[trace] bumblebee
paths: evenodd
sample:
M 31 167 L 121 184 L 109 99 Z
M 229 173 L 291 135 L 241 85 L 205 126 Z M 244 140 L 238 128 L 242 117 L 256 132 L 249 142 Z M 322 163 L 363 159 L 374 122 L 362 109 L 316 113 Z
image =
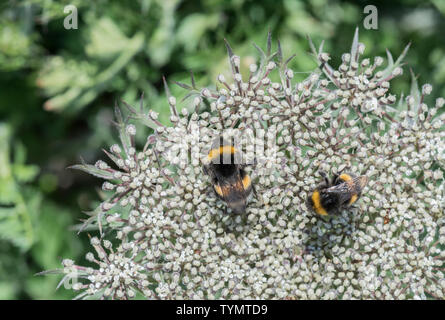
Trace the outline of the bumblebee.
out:
M 307 204 L 317 214 L 325 216 L 329 214 L 339 213 L 343 209 L 352 205 L 360 198 L 362 190 L 366 185 L 369 179 L 365 176 L 360 176 L 356 177 L 351 174 L 343 173 L 334 175 L 330 182 L 325 172 L 320 172 L 325 182 L 318 186 L 310 195 L 307 200 Z
M 253 188 L 250 176 L 244 171 L 244 166 L 240 164 L 240 159 L 241 155 L 239 150 L 231 143 L 223 139 L 223 137 L 218 137 L 213 143 L 207 157 L 209 164 L 203 166 L 204 172 L 210 176 L 213 188 L 217 196 L 228 204 L 227 205 L 234 213 L 239 214 L 245 213 L 246 209 L 247 199 Z

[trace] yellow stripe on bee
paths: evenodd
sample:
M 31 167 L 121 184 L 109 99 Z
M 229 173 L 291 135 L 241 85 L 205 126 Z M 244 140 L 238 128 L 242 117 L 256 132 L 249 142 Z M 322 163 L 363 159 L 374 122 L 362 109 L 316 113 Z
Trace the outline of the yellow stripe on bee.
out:
M 251 183 L 251 179 L 250 178 L 248 175 L 244 175 L 246 176 L 242 179 L 243 186 L 245 190 L 247 190 Z
M 349 175 L 344 173 L 340 175 L 339 178 L 347 182 L 348 181 L 352 180 L 352 177 Z
M 235 147 L 231 146 L 220 146 L 219 148 L 211 149 L 208 155 L 208 160 L 212 160 L 222 154 L 227 153 L 233 154 L 237 151 Z
M 322 207 L 320 200 L 320 194 L 318 191 L 314 191 L 312 195 L 312 199 L 314 207 L 315 212 L 321 215 L 326 215 L 328 214 L 326 210 Z
M 353 204 L 358 198 L 358 195 L 357 194 L 353 194 L 349 202 L 349 205 Z
M 339 177 L 339 178 L 347 183 L 350 188 L 353 188 L 354 184 L 353 178 L 350 175 L 346 174 L 341 174 Z
M 221 196 L 222 198 L 223 196 L 223 195 L 221 187 L 219 185 L 215 184 L 214 187 L 215 190 L 217 194 Z

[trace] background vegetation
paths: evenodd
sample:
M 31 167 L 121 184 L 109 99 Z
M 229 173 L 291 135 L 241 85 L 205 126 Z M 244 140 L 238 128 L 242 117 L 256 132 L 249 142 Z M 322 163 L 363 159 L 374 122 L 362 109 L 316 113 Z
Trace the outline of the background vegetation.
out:
M 171 83 L 175 80 L 187 82 L 192 69 L 197 82 L 202 84 L 213 83 L 217 75 L 227 69 L 227 57 L 222 39 L 227 38 L 238 55 L 244 57 L 242 63 L 247 66 L 257 58 L 252 42 L 264 46 L 269 28 L 275 39 L 279 38 L 286 55 L 297 53 L 291 68 L 303 72 L 314 69 L 315 63 L 310 55 L 306 35 L 310 35 L 317 44 L 326 39 L 325 52 L 331 52 L 333 66 L 338 64 L 342 52 L 348 51 L 355 27 L 360 27 L 360 41 L 366 43 L 366 56 L 385 55 L 388 48 L 397 57 L 408 43 L 413 42 L 407 56 L 404 76 L 392 82 L 393 93 L 409 92 L 410 78 L 409 67 L 419 76 L 419 83 L 431 83 L 435 89 L 430 99 L 445 95 L 445 2 L 440 0 L 426 1 L 405 0 L 391 1 L 374 1 L 379 13 L 378 30 L 364 30 L 363 25 L 365 1 L 313 0 L 306 1 L 210 0 L 206 1 L 150 0 L 123 1 L 115 0 L 34 0 L 16 1 L 8 0 L 0 6 L 0 299 L 63 299 L 73 297 L 74 293 L 63 289 L 55 290 L 60 277 L 34 276 L 39 271 L 60 267 L 61 257 L 71 257 L 82 264 L 82 254 L 88 250 L 88 234 L 95 234 L 94 229 L 77 235 L 75 225 L 85 216 L 81 212 L 93 209 L 99 202 L 101 181 L 80 172 L 65 169 L 80 161 L 80 156 L 90 163 L 105 157 L 99 148 L 116 142 L 116 135 L 111 124 L 114 104 L 122 100 L 135 105 L 144 91 L 144 103 L 160 113 L 160 121 L 165 121 L 169 111 L 163 91 L 162 75 Z M 63 28 L 64 6 L 73 3 L 78 9 L 79 21 L 78 30 L 67 30 Z M 185 95 L 185 90 L 171 85 L 175 95 Z M 140 128 L 138 132 L 141 144 L 146 133 Z

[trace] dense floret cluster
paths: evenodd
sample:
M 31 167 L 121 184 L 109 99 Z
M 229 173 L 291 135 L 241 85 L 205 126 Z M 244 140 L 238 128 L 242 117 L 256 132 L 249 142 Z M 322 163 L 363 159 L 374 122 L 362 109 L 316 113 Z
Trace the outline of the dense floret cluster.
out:
M 278 51 L 272 54 L 269 36 L 266 53 L 259 49 L 262 64 L 249 66 L 248 78 L 241 77 L 240 60 L 227 43 L 232 80 L 220 74 L 216 88 L 197 88 L 194 82 L 180 85 L 190 91 L 188 104 L 179 111 L 176 100 L 166 86 L 171 115 L 171 125 L 159 123 L 156 112 L 129 108 L 132 117 L 154 129 L 142 151 L 136 150 L 134 140 L 137 128 L 116 111 L 121 143 L 106 151 L 113 164 L 100 161 L 93 165 L 82 164 L 75 167 L 107 180 L 102 186 L 110 195 L 86 222 L 99 227 L 102 238 L 90 239 L 97 254 L 87 253 L 87 259 L 97 266 L 88 268 L 75 265 L 72 260 L 64 260 L 62 272 L 71 280 L 77 279 L 72 289 L 80 291 L 80 297 L 126 299 L 141 294 L 147 298 L 176 299 L 443 299 L 445 295 L 444 261 L 445 257 L 445 194 L 444 190 L 445 138 L 445 100 L 440 98 L 430 107 L 424 101 L 433 88 L 426 84 L 419 90 L 414 78 L 410 95 L 398 101 L 389 91 L 391 78 L 402 74 L 401 62 L 406 50 L 395 63 L 388 52 L 388 64 L 382 68 L 384 58 L 363 59 L 364 44 L 360 43 L 356 32 L 350 53 L 344 54 L 337 70 L 329 65 L 329 55 L 310 44 L 319 66 L 303 82 L 296 82 L 278 43 Z M 202 167 L 213 138 L 220 135 L 240 138 L 240 147 L 255 189 L 248 201 L 247 212 L 241 215 L 231 213 L 212 191 L 210 178 L 203 173 Z M 325 218 L 316 215 L 306 204 L 307 195 L 321 182 L 320 170 L 332 174 L 344 171 L 367 176 L 369 181 L 356 205 L 336 215 Z

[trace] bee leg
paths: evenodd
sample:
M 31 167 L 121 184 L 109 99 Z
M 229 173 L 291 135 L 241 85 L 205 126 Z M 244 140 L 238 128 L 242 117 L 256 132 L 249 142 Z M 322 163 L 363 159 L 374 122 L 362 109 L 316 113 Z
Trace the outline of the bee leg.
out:
M 331 184 L 334 185 L 336 185 L 338 181 L 338 177 L 340 176 L 340 173 L 336 173 L 338 174 L 334 174 L 332 180 Z
M 254 194 L 257 199 L 258 199 L 258 195 L 255 188 L 253 184 L 251 186 L 253 194 Z
M 202 170 L 203 168 L 203 172 L 205 175 L 209 175 L 209 173 L 208 169 L 206 165 L 203 165 Z
M 335 174 L 334 175 L 332 181 L 332 185 L 334 185 L 338 184 L 338 181 L 339 177 L 345 169 L 344 167 L 343 169 L 339 171 Z

